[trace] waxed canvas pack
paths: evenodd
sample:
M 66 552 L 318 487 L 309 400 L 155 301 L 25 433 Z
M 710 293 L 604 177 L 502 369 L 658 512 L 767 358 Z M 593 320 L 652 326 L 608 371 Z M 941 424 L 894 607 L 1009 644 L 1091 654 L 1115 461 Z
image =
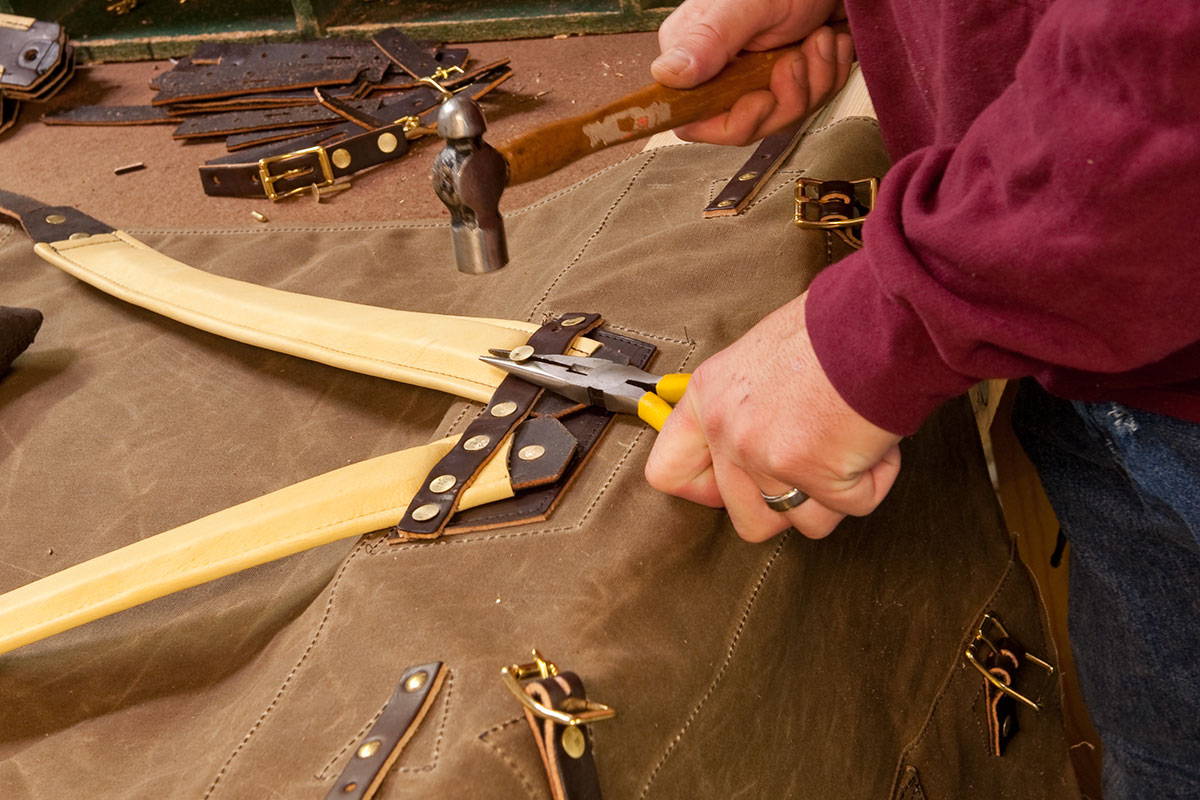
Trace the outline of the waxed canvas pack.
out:
M 530 731 L 499 679 L 500 666 L 527 659 L 532 646 L 587 682 L 589 696 L 618 710 L 617 718 L 591 726 L 604 798 L 1057 798 L 1074 796 L 1054 682 L 1045 687 L 1042 712 L 1021 711 L 1021 730 L 1000 759 L 988 753 L 980 677 L 961 657 L 983 612 L 994 611 L 1030 651 L 1053 656 L 1036 590 L 1013 555 L 965 404 L 951 404 L 904 444 L 902 477 L 879 511 L 815 542 L 792 533 L 755 546 L 738 540 L 723 513 L 655 493 L 641 475 L 655 433 L 636 419 L 619 419 L 547 522 L 392 546 L 377 534 L 324 547 L 185 591 L 0 656 L 0 798 L 322 798 L 407 666 L 443 661 L 449 673 L 426 719 L 379 790 L 382 798 L 549 798 Z M 3 304 L 40 308 L 47 317 L 38 340 L 0 383 L 0 590 L 5 591 L 146 536 L 337 467 L 463 430 L 478 405 L 219 339 L 110 298 L 40 262 L 18 230 L 0 226 Z M 537 321 L 571 309 L 601 312 L 611 330 L 655 344 L 654 372 L 688 371 L 804 288 L 829 257 L 825 235 L 792 226 L 792 184 L 799 175 L 847 179 L 881 174 L 887 165 L 873 121 L 849 118 L 813 132 L 743 216 L 704 220 L 699 212 L 750 152 L 694 145 L 663 147 L 631 158 L 508 218 L 512 264 L 488 276 L 457 273 L 442 223 L 378 223 L 269 229 L 130 231 L 167 254 L 202 269 L 284 289 L 397 308 Z

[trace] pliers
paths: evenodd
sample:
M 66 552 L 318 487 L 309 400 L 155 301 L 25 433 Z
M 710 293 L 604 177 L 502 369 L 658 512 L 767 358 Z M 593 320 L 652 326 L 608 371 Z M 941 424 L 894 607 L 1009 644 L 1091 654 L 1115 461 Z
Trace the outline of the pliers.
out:
M 601 358 L 532 353 L 532 348 L 525 346 L 507 350 L 490 350 L 492 356 L 480 356 L 481 360 L 577 402 L 601 407 L 614 412 L 636 415 L 656 430 L 660 430 L 673 409 L 673 404 L 680 401 L 692 375 L 685 373 L 654 375 L 632 366 L 618 364 Z

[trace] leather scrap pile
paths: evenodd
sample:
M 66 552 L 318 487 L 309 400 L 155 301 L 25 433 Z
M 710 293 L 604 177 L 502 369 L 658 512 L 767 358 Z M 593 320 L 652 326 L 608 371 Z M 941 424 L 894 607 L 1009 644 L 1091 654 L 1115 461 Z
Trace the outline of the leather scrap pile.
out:
M 75 65 L 73 48 L 67 41 L 65 30 L 59 24 L 11 14 L 0 14 L 0 134 L 11 127 L 17 119 L 22 101 L 38 102 L 50 99 L 67 83 L 74 73 Z
M 318 192 L 333 186 L 339 179 L 404 156 L 410 140 L 433 132 L 436 109 L 445 98 L 459 92 L 479 99 L 512 76 L 507 59 L 469 66 L 467 49 L 422 46 L 394 28 L 376 34 L 371 40 L 329 39 L 294 43 L 205 42 L 152 83 L 157 92 L 150 106 L 80 106 L 42 119 L 49 125 L 108 125 L 175 124 L 174 138 L 185 141 L 223 137 L 230 153 L 200 167 L 201 184 L 208 195 L 278 199 L 305 192 Z

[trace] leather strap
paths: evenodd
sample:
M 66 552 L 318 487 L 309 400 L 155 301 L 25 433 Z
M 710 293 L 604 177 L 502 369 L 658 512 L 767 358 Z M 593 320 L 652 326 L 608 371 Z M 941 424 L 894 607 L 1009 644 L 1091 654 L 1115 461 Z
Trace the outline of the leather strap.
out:
M 315 134 L 327 135 L 333 126 L 329 124 L 307 128 L 291 128 L 257 131 L 227 136 L 225 140 L 226 149 L 231 152 L 253 148 L 294 139 L 311 137 Z M 313 137 L 319 139 L 322 137 Z
M 33 341 L 43 321 L 42 313 L 36 309 L 0 306 L 0 378 L 4 375 L 16 357 L 26 350 Z
M 174 124 L 178 122 L 178 117 L 171 116 L 165 108 L 152 106 L 119 106 L 85 105 L 65 109 L 43 116 L 40 121 L 49 125 L 129 125 Z
M 113 228 L 70 207 L 48 206 L 37 200 L 22 195 L 0 190 L 0 213 L 13 218 L 35 242 L 49 242 L 113 232 Z
M 989 748 L 992 755 L 998 757 L 1003 755 L 1007 745 L 1019 730 L 1017 715 L 1018 702 L 985 679 L 984 684 L 985 719 L 987 723 Z M 985 668 L 1006 686 L 1011 686 L 1024 661 L 1025 652 L 1023 647 L 1011 637 L 1005 637 L 996 642 L 996 651 L 989 651 L 984 663 Z
M 175 139 L 194 139 L 255 131 L 329 124 L 345 121 L 345 117 L 327 103 L 316 101 L 312 104 L 264 109 L 243 110 L 190 116 L 184 119 L 172 134 Z M 340 103 L 339 108 L 371 114 L 378 111 L 383 105 L 383 99 L 375 98 L 342 102 L 332 95 L 324 95 L 327 101 Z
M 214 196 L 265 197 L 274 199 L 307 190 L 311 186 L 326 186 L 340 178 L 403 156 L 407 152 L 410 123 L 403 118 L 434 108 L 442 97 L 430 87 L 407 92 L 399 102 L 382 106 L 373 116 L 400 121 L 372 131 L 365 131 L 356 123 L 346 122 L 331 129 L 300 138 L 249 149 L 210 162 L 200 167 L 201 182 L 206 194 Z M 509 78 L 512 70 L 502 69 L 482 77 L 463 90 L 473 97 L 481 97 Z
M 539 717 L 526 707 L 524 712 L 533 734 L 547 777 L 553 800 L 602 800 L 598 774 L 594 761 L 590 732 L 586 723 L 568 727 L 553 720 Z M 561 672 L 557 676 L 529 681 L 524 690 L 536 701 L 552 709 L 570 712 L 574 706 L 585 704 L 587 699 L 583 683 L 574 672 Z
M 20 102 L 14 99 L 9 98 L 0 94 L 0 133 L 2 133 L 15 124 L 20 112 Z
M 395 690 L 378 719 L 367 734 L 355 746 L 350 760 L 326 796 L 326 800 L 370 800 L 376 793 L 390 769 L 418 729 L 433 703 L 445 679 L 446 671 L 441 661 L 409 667 L 402 675 Z
M 708 218 L 738 215 L 745 209 L 797 146 L 808 126 L 810 119 L 804 119 L 770 136 L 764 138 L 754 152 L 704 210 L 703 217 Z
M 435 465 L 412 500 L 404 516 L 389 535 L 390 540 L 427 539 L 439 537 L 458 505 L 460 497 L 511 431 L 527 417 L 542 389 L 511 374 L 501 382 L 483 410 L 462 434 L 461 444 Z M 527 343 L 538 354 L 558 354 L 566 352 L 577 338 L 587 334 L 599 326 L 602 320 L 598 314 L 567 313 L 545 324 L 531 335 Z

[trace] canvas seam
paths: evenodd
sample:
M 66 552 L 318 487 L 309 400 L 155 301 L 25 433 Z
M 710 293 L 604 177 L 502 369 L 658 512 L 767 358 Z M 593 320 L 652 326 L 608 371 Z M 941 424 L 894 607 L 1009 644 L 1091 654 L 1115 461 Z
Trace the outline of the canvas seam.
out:
M 527 776 L 518 763 L 507 754 L 500 746 L 488 739 L 488 735 L 520 723 L 524 721 L 522 717 L 516 717 L 493 726 L 479 735 L 477 739 L 492 750 L 510 769 L 520 782 L 531 800 L 539 800 L 543 797 L 529 781 Z

